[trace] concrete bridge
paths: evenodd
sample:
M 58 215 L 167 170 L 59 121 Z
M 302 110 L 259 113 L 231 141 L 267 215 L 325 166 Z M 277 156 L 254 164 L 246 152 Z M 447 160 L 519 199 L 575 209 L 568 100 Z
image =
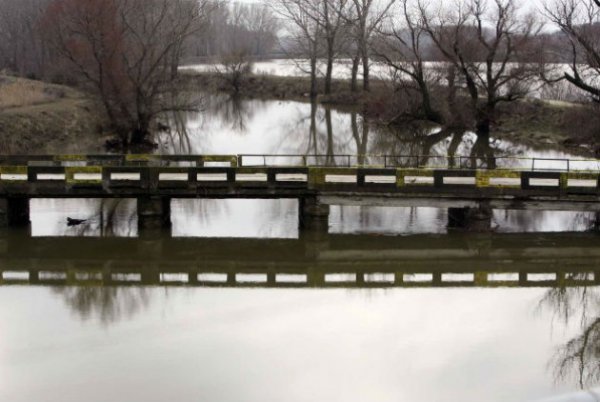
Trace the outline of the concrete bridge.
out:
M 600 210 L 600 161 L 544 160 L 558 163 L 559 167 L 544 168 L 539 159 L 525 169 L 522 159 L 504 157 L 505 165 L 495 161 L 493 170 L 478 166 L 473 158 L 455 158 L 445 167 L 436 167 L 432 157 L 378 156 L 367 161 L 363 156 L 257 155 L 167 156 L 149 155 L 64 155 L 60 156 L 18 156 L 0 157 L 0 226 L 29 224 L 29 199 L 35 198 L 137 198 L 140 230 L 170 226 L 170 199 L 177 198 L 295 198 L 300 202 L 299 224 L 302 229 L 326 229 L 330 205 L 436 206 L 452 209 L 456 226 L 469 226 L 471 221 L 488 221 L 493 209 Z
M 151 240 L 131 238 L 33 238 L 26 235 L 15 235 L 13 230 L 0 239 L 0 286 L 25 285 L 69 286 L 171 286 L 303 288 L 476 287 L 539 287 L 600 286 L 600 249 L 597 235 L 581 233 L 498 234 L 418 235 L 403 237 L 388 237 L 361 235 L 304 236 L 299 239 L 199 239 L 162 237 Z

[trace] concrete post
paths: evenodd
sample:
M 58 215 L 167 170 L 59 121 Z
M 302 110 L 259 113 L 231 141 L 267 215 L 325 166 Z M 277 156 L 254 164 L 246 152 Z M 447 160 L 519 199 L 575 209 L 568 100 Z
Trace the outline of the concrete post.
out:
M 171 226 L 171 210 L 170 205 L 171 199 L 168 197 L 156 197 L 144 196 L 137 199 L 138 221 L 138 228 L 140 237 L 148 235 L 149 236 L 162 233 L 164 229 L 169 229 Z
M 329 205 L 320 203 L 317 197 L 305 197 L 299 199 L 299 227 L 301 231 L 312 231 L 324 233 L 327 233 L 329 228 L 329 219 L 330 209 Z
M 0 227 L 22 227 L 30 225 L 30 216 L 29 199 L 22 197 L 14 198 L 13 196 L 8 198 L 0 198 Z
M 492 228 L 492 223 L 493 211 L 488 203 L 481 203 L 478 208 L 448 208 L 448 229 L 461 230 L 472 232 L 489 232 Z
M 0 198 L 0 228 L 4 228 L 8 227 L 8 200 L 5 198 Z

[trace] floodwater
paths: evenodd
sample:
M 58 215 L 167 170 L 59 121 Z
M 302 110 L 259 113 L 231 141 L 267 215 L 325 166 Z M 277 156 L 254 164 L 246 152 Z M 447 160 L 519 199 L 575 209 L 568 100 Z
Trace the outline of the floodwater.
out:
M 531 401 L 597 384 L 599 289 L 596 284 L 600 254 L 597 235 L 565 233 L 523 234 L 469 234 L 386 236 L 333 234 L 292 239 L 254 239 L 162 237 L 142 240 L 135 238 L 29 237 L 28 233 L 10 232 L 1 238 L 2 285 L 0 289 L 0 401 L 103 401 L 110 400 L 151 401 L 177 400 L 254 401 L 311 401 L 324 399 L 338 401 Z
M 310 62 L 306 59 L 274 59 L 254 62 L 251 66 L 252 73 L 256 75 L 283 77 L 307 77 L 310 70 Z M 586 96 L 572 87 L 568 83 L 560 82 L 549 85 L 536 79 L 529 81 L 531 97 L 552 100 L 580 100 Z M 376 61 L 371 61 L 370 73 L 372 78 L 383 80 L 396 80 L 400 79 L 409 81 L 410 77 L 391 68 L 384 63 Z M 332 76 L 336 80 L 350 80 L 352 76 L 352 59 L 339 59 L 334 62 Z M 197 63 L 191 61 L 180 67 L 181 71 L 197 72 L 202 73 L 223 71 L 222 66 L 216 63 L 206 62 Z M 432 81 L 443 80 L 446 76 L 446 64 L 438 62 L 425 62 L 425 72 Z M 569 64 L 554 64 L 549 66 L 557 76 L 561 76 L 563 72 L 569 71 Z M 320 59 L 317 63 L 317 75 L 324 78 L 327 67 L 327 62 Z M 361 73 L 362 69 L 359 73 L 359 79 L 361 79 Z
M 298 206 L 295 200 L 173 200 L 171 232 L 139 237 L 135 200 L 34 200 L 31 204 L 32 228 L 0 232 L 0 401 L 300 401 L 409 401 L 414 402 L 535 401 L 598 386 L 600 379 L 600 246 L 597 215 L 588 212 L 524 211 L 493 211 L 489 233 L 448 230 L 449 210 L 423 207 L 397 208 L 332 206 L 329 233 L 308 233 L 298 230 Z M 493 156 L 577 157 L 551 147 L 535 149 L 492 139 L 488 144 L 478 144 L 475 136 L 468 134 L 384 130 L 363 122 L 359 115 L 293 102 L 238 101 L 224 98 L 205 98 L 205 113 L 171 117 L 179 129 L 161 136 L 161 152 L 205 154 L 301 154 L 305 155 L 376 154 L 466 155 L 484 164 Z M 88 219 L 82 226 L 67 227 L 66 217 Z

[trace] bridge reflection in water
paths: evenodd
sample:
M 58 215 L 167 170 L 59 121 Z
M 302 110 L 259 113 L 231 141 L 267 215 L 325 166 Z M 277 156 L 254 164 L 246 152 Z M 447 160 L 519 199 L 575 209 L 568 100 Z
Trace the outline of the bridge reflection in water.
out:
M 295 288 L 380 288 L 403 287 L 570 287 L 600 285 L 600 248 L 597 235 L 581 233 L 493 234 L 416 235 L 404 237 L 391 237 L 360 235 L 305 235 L 296 240 L 262 239 L 196 239 L 167 237 L 148 239 L 116 238 L 35 238 L 25 235 L 18 235 L 11 231 L 0 237 L 0 285 L 91 286 L 172 286 Z

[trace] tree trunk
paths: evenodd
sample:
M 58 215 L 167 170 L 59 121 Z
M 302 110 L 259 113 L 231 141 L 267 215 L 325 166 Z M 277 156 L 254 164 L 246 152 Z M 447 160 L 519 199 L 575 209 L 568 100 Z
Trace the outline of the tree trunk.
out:
M 423 112 L 425 119 L 435 123 L 443 124 L 443 119 L 441 113 L 435 110 L 431 102 L 431 98 L 427 84 L 424 80 L 420 80 L 418 84 L 419 85 L 422 99 L 422 106 Z
M 317 156 L 319 153 L 318 149 L 317 126 L 317 113 L 318 107 L 317 102 L 313 99 L 311 102 L 311 115 L 310 120 L 309 137 L 309 144 L 308 153 L 310 153 L 310 144 L 312 143 L 314 151 L 314 155 Z
M 138 115 L 138 119 L 137 126 L 133 131 L 131 137 L 131 145 L 139 145 L 143 144 L 148 140 L 150 133 L 150 117 L 143 115 Z
M 485 163 L 485 167 L 489 169 L 497 169 L 497 164 L 493 149 L 491 148 L 490 141 L 489 120 L 487 127 L 483 121 L 482 125 L 477 127 L 477 139 L 475 143 L 471 154 L 472 160 L 471 169 L 478 169 L 477 163 L 477 159 L 481 159 Z
M 318 96 L 317 79 L 317 61 L 316 57 L 312 57 L 311 60 L 311 73 L 310 71 L 311 77 L 311 78 L 310 98 L 314 100 Z
M 456 87 L 456 69 L 454 66 L 450 66 L 447 73 L 448 91 L 446 99 L 446 102 L 448 106 L 449 116 L 449 121 L 447 125 L 454 127 L 458 126 L 459 119 L 460 114 L 458 111 L 456 99 L 457 88 Z
M 460 160 L 458 167 L 456 164 L 456 154 L 460 145 L 461 145 L 465 133 L 462 131 L 458 132 L 452 132 L 452 139 L 448 148 L 448 168 L 451 169 L 460 168 L 464 167 L 460 164 Z
M 175 80 L 177 78 L 178 74 L 179 64 L 181 57 L 182 48 L 183 44 L 182 43 L 178 43 L 174 48 L 171 58 L 170 74 L 171 80 Z
M 473 153 L 484 161 L 488 169 L 495 169 L 497 165 L 493 151 L 490 145 L 490 141 L 491 125 L 494 118 L 495 108 L 494 103 L 488 103 L 477 111 L 476 133 L 477 137 L 477 141 L 473 148 Z
M 327 157 L 327 162 L 326 162 L 328 166 L 335 166 L 334 145 L 333 126 L 331 109 L 326 108 L 325 114 L 327 133 L 327 149 L 326 153 Z
M 367 162 L 366 157 L 368 151 L 368 147 L 369 127 L 367 123 L 363 117 L 362 124 L 362 134 L 360 133 L 358 119 L 358 113 L 354 112 L 351 115 L 351 125 L 352 133 L 356 143 L 356 147 L 358 159 L 357 161 L 359 165 L 363 165 Z
M 491 130 L 491 124 L 494 118 L 495 111 L 495 107 L 493 103 L 488 103 L 481 107 L 476 110 L 476 133 L 478 137 L 481 136 L 485 139 L 485 138 L 489 138 Z
M 328 54 L 327 61 L 327 68 L 325 82 L 325 94 L 329 96 L 332 92 L 332 80 L 334 60 L 333 44 L 329 44 Z
M 363 75 L 363 90 L 366 92 L 370 91 L 370 63 L 368 51 L 366 48 L 366 45 L 363 44 L 363 48 L 361 52 L 362 53 Z
M 358 74 L 360 62 L 360 57 L 358 54 L 353 58 L 352 62 L 352 66 L 351 87 L 351 92 L 356 93 L 354 92 L 358 92 Z

